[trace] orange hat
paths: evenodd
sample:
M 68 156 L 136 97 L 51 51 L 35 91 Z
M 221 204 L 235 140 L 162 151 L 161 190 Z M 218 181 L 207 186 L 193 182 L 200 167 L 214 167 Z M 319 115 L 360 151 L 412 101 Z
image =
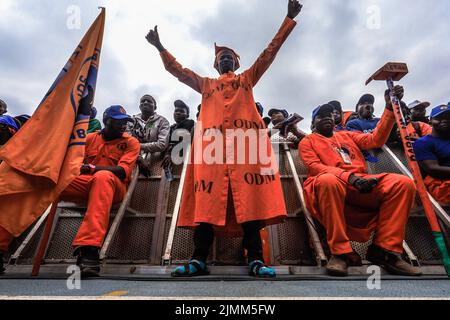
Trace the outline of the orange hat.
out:
M 240 57 L 233 49 L 223 46 L 217 46 L 216 42 L 215 44 L 214 42 L 215 48 L 215 57 L 214 68 L 218 71 L 220 72 L 218 63 L 221 55 L 225 52 L 227 51 L 232 53 L 235 59 L 235 70 L 233 70 L 233 71 L 237 70 L 240 66 L 240 65 L 239 61 Z

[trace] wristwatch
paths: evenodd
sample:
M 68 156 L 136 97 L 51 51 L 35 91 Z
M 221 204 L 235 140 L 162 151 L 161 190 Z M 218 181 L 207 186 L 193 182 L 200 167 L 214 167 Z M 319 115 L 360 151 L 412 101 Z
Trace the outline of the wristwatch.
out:
M 94 174 L 96 167 L 96 166 L 92 164 L 88 164 L 89 169 L 89 173 L 92 174 Z

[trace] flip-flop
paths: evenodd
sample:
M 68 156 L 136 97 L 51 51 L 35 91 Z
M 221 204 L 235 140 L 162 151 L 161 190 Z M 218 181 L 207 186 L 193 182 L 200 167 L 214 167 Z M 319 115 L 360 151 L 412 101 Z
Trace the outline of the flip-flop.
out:
M 176 268 L 171 274 L 172 277 L 192 277 L 205 275 L 209 275 L 210 273 L 205 263 L 197 260 L 191 260 L 186 264 L 182 266 Z M 195 267 L 195 271 L 191 272 L 191 267 Z
M 276 277 L 276 273 L 274 269 L 265 265 L 264 264 L 261 260 L 254 260 L 256 261 L 252 261 L 249 265 L 250 270 L 249 271 L 249 275 L 252 276 L 260 278 L 272 278 Z

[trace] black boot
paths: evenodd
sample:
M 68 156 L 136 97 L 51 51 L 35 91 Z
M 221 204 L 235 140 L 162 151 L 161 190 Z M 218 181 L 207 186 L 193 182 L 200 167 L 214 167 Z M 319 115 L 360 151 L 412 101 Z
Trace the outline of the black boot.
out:
M 4 274 L 4 272 L 6 269 L 4 267 L 4 263 L 3 259 L 4 255 L 3 253 L 0 253 L 0 275 Z
M 92 246 L 83 246 L 76 249 L 73 256 L 77 256 L 77 265 L 80 269 L 82 278 L 93 277 L 98 277 L 100 272 L 99 248 Z

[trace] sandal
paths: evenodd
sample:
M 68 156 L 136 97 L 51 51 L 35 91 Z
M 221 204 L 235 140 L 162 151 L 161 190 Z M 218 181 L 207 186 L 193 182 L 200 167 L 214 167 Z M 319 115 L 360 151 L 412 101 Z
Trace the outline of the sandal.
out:
M 201 261 L 192 259 L 186 264 L 182 266 L 177 267 L 171 274 L 172 277 L 192 277 L 196 276 L 209 275 L 210 273 L 206 265 L 206 263 L 202 262 Z
M 250 270 L 249 271 L 249 275 L 252 276 L 260 278 L 272 278 L 276 277 L 276 273 L 274 269 L 265 265 L 264 264 L 261 260 L 254 260 L 256 261 L 252 261 L 249 265 Z

